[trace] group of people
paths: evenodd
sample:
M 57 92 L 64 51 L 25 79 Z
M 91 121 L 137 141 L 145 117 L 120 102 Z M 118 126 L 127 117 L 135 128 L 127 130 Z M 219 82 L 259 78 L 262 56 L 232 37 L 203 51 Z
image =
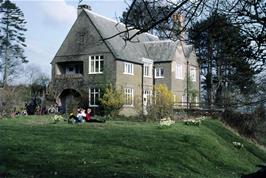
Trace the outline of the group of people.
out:
M 92 119 L 91 113 L 91 109 L 89 108 L 86 110 L 82 108 L 78 108 L 77 111 L 77 115 L 75 116 L 74 114 L 70 114 L 70 118 L 69 116 L 70 119 L 74 119 L 75 124 L 76 123 L 91 122 L 103 122 L 105 121 L 101 121 L 94 119 Z

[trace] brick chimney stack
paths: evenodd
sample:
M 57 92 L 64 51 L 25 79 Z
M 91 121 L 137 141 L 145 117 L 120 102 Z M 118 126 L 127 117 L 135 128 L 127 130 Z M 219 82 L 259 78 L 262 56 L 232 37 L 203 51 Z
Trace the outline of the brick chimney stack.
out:
M 184 19 L 183 15 L 182 15 L 175 13 L 175 15 L 174 13 L 172 17 L 173 23 L 173 38 L 174 40 L 178 40 L 179 39 L 181 41 L 185 40 L 184 39 L 184 30 L 183 32 L 184 24 Z M 180 34 L 177 34 L 178 33 Z
M 79 16 L 79 15 L 82 11 L 84 9 L 88 10 L 92 10 L 91 7 L 91 6 L 84 4 L 83 5 L 79 5 L 77 11 L 77 16 Z

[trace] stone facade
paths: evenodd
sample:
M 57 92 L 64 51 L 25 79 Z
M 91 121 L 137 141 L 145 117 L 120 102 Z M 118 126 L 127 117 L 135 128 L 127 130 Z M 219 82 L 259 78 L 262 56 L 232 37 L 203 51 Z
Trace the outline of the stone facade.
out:
M 136 114 L 142 110 L 146 95 L 152 94 L 153 85 L 161 83 L 166 85 L 172 91 L 176 97 L 178 102 L 181 102 L 186 86 L 186 80 L 185 80 L 187 61 L 189 62 L 189 66 L 195 66 L 197 71 L 197 80 L 194 82 L 196 87 L 199 88 L 199 72 L 195 54 L 192 50 L 186 56 L 180 42 L 166 41 L 161 41 L 156 37 L 149 34 L 143 34 L 136 38 L 140 41 L 138 44 L 129 42 L 125 45 L 121 36 L 117 36 L 109 40 L 104 39 L 118 33 L 124 28 L 123 24 L 119 24 L 109 19 L 94 13 L 87 9 L 79 9 L 80 12 L 77 19 L 63 43 L 52 61 L 52 77 L 51 88 L 57 100 L 63 107 L 66 112 L 70 112 L 74 109 L 72 105 L 81 105 L 97 109 L 97 99 L 101 93 L 100 89 L 107 84 L 111 84 L 117 88 L 121 88 L 125 90 L 125 95 L 134 97 L 123 109 L 121 113 L 127 115 L 132 115 Z M 183 68 L 182 73 L 183 79 L 176 79 L 177 64 L 181 64 Z M 162 68 L 163 72 L 161 77 L 156 76 L 156 68 Z

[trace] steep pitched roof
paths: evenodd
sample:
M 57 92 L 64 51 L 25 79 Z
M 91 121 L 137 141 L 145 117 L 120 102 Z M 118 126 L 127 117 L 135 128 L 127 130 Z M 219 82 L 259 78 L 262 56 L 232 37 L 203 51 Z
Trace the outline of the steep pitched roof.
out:
M 121 59 L 128 60 L 133 62 L 142 63 L 142 59 L 143 57 L 147 57 L 147 53 L 144 46 L 143 42 L 146 42 L 159 41 L 159 38 L 153 35 L 146 33 L 144 33 L 135 37 L 132 41 L 133 42 L 125 41 L 122 36 L 127 34 L 123 33 L 122 34 L 109 39 L 106 39 L 126 30 L 125 25 L 123 24 L 97 14 L 93 12 L 88 10 L 84 10 L 102 37 L 105 41 L 108 46 L 111 50 L 117 59 Z M 130 31 L 129 35 L 132 35 L 137 32 L 137 30 L 134 30 Z
M 166 40 L 162 41 L 158 41 L 148 42 L 144 42 L 144 45 L 147 52 L 148 58 L 153 59 L 155 63 L 156 62 L 172 61 L 174 58 L 175 53 L 178 45 L 178 42 L 174 42 L 170 40 Z
M 126 28 L 124 24 L 105 17 L 95 13 L 89 10 L 84 9 L 89 18 L 96 28 L 116 58 L 119 59 L 130 61 L 138 63 L 143 63 L 142 59 L 145 58 L 151 59 L 155 62 L 161 62 L 170 61 L 174 60 L 174 56 L 177 48 L 181 45 L 180 41 L 175 42 L 171 40 L 160 40 L 158 37 L 148 33 L 145 33 L 138 35 L 131 40 L 133 41 L 125 41 L 123 37 L 128 34 L 124 33 L 117 35 L 117 34 L 126 30 Z M 183 49 L 183 53 L 185 57 L 188 57 L 193 50 L 191 45 L 184 45 L 182 49 Z M 129 32 L 129 36 L 131 36 L 139 30 L 133 30 Z

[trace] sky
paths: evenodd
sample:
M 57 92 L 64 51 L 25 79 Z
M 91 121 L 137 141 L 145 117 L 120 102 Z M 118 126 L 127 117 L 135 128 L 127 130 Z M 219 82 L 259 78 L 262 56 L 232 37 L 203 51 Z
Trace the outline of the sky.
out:
M 19 8 L 23 11 L 25 18 L 27 22 L 26 29 L 27 27 L 26 38 L 27 48 L 25 49 L 25 53 L 29 62 L 29 63 L 23 67 L 26 68 L 30 65 L 32 66 L 36 66 L 36 68 L 40 68 L 41 72 L 47 74 L 50 78 L 51 72 L 51 67 L 50 63 L 67 35 L 71 27 L 75 21 L 77 17 L 77 12 L 78 0 L 44 0 L 40 1 L 34 0 L 13 0 Z M 81 4 L 87 4 L 91 6 L 93 12 L 94 12 L 113 19 L 116 20 L 121 16 L 122 12 L 126 9 L 127 5 L 123 0 L 83 0 Z

